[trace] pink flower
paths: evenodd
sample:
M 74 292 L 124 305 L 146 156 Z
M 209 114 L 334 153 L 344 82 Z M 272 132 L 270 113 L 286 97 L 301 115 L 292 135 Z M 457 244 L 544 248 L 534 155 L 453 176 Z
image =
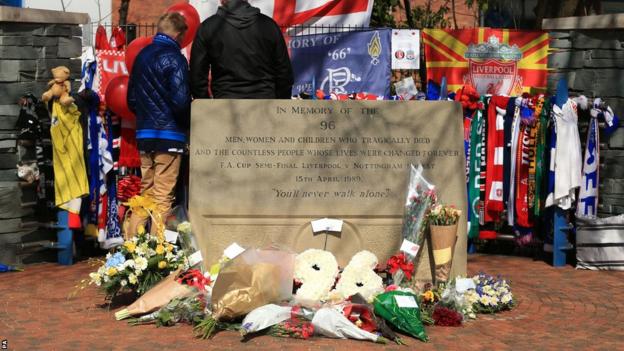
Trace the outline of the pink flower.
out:
M 387 286 L 385 290 L 385 292 L 394 291 L 398 289 L 398 286 L 393 284 L 388 286 Z

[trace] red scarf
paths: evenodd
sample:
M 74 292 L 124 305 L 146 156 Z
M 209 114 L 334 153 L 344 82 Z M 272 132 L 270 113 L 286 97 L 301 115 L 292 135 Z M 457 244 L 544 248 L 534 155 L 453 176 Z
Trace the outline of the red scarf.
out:
M 137 168 L 141 167 L 140 157 L 137 145 L 136 134 L 136 120 L 122 119 L 121 124 L 121 130 L 120 153 L 118 163 L 120 167 Z
M 498 96 L 493 96 L 490 101 L 488 108 L 487 125 L 487 150 L 486 173 L 485 222 L 497 221 L 504 210 L 503 193 L 503 181 L 504 173 L 503 169 L 504 141 L 504 114 L 498 114 L 496 107 L 505 111 L 510 97 Z
M 534 150 L 535 140 L 535 135 L 531 133 L 531 126 L 522 124 L 521 128 L 520 137 L 518 141 L 516 160 L 516 197 L 515 201 L 516 223 L 522 227 L 532 227 L 531 217 L 529 215 L 529 169 L 535 158 Z

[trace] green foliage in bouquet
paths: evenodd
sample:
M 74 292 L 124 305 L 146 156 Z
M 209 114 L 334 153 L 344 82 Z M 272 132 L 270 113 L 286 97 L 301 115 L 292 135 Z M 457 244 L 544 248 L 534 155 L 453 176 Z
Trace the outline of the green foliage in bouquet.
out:
M 128 323 L 132 325 L 154 324 L 158 327 L 165 326 L 172 326 L 178 323 L 186 323 L 195 325 L 201 322 L 204 317 L 205 304 L 203 300 L 203 295 L 199 294 L 183 298 L 175 298 L 166 305 L 154 312 L 140 317 L 128 320 Z
M 180 267 L 187 268 L 189 262 L 184 254 L 177 246 L 161 240 L 157 237 L 145 232 L 144 228 L 140 227 L 136 236 L 129 240 L 125 241 L 123 245 L 116 248 L 113 254 L 109 253 L 106 257 L 106 261 L 101 263 L 100 267 L 96 271 L 89 274 L 90 280 L 89 284 L 94 284 L 102 289 L 106 294 L 108 298 L 112 298 L 123 290 L 133 291 L 139 295 L 143 294 L 165 277 Z
M 429 213 L 427 218 L 430 225 L 445 226 L 453 225 L 457 223 L 461 214 L 461 210 L 459 210 L 452 205 L 448 206 L 448 205 L 439 204 L 434 206 Z

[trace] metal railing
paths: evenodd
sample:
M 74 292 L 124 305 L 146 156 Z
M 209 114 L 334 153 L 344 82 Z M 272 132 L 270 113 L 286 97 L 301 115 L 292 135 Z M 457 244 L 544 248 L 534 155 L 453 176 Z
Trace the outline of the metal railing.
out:
M 110 36 L 113 28 L 120 27 L 126 35 L 126 43 L 129 43 L 138 37 L 151 36 L 157 33 L 157 23 L 149 23 L 129 24 L 121 26 L 108 23 L 102 24 L 93 23 L 89 29 L 90 33 L 86 29 L 84 35 L 90 37 L 91 41 L 85 40 L 85 42 L 93 44 L 95 41 L 95 34 L 99 25 L 103 26 L 106 30 L 109 37 Z M 370 27 L 350 25 L 295 25 L 297 26 L 286 27 L 282 27 L 283 32 L 288 36 L 292 37 L 295 36 L 312 35 L 344 32 L 365 31 L 371 29 Z

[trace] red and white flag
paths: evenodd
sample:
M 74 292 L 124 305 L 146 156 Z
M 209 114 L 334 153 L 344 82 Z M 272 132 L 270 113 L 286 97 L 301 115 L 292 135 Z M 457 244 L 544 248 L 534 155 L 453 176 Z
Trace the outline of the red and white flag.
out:
M 373 3 L 373 0 L 247 0 L 251 5 L 260 9 L 262 13 L 274 19 L 281 27 L 290 27 L 295 25 L 336 26 L 362 26 L 366 27 L 369 26 Z M 200 15 L 202 21 L 215 13 L 220 5 L 220 0 L 191 0 L 188 2 L 197 9 Z

